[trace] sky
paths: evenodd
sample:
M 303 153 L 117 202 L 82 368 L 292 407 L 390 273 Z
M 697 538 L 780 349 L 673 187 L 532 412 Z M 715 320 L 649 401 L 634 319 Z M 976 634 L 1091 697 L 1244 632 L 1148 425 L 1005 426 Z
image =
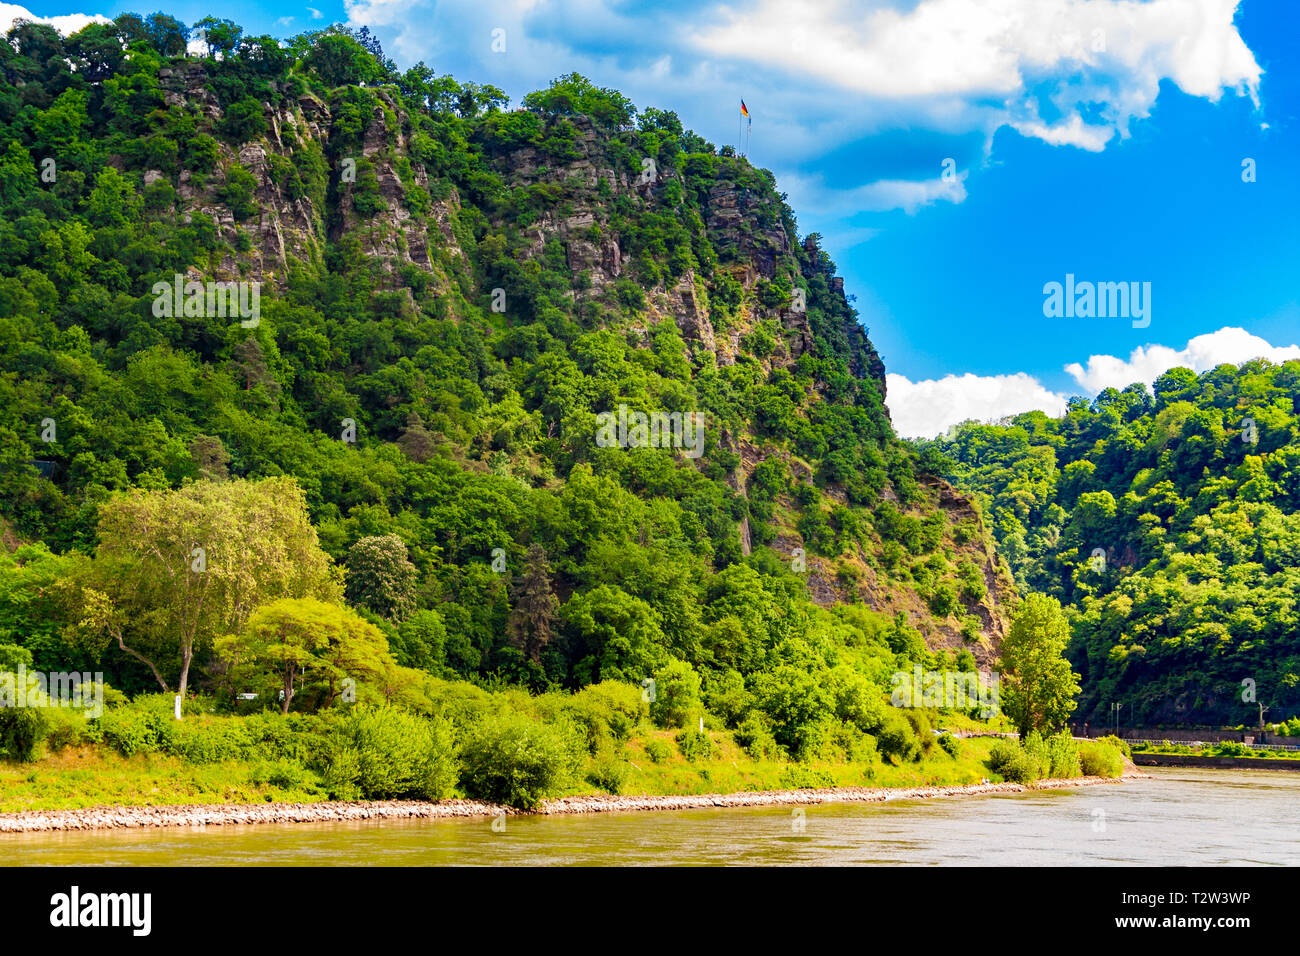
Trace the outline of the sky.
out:
M 189 24 L 209 14 L 234 19 L 248 31 L 285 37 L 338 22 L 371 29 L 400 68 L 422 60 L 440 74 L 501 87 L 515 100 L 573 70 L 628 95 L 638 106 L 674 109 L 686 125 L 719 146 L 737 142 L 740 99 L 751 113 L 749 159 L 774 172 L 803 233 L 820 233 L 888 370 L 888 405 L 900 435 L 930 437 L 967 418 L 989 420 L 1035 408 L 1059 414 L 1068 397 L 1153 380 L 1175 364 L 1201 370 L 1262 356 L 1278 361 L 1300 357 L 1300 4 L 1290 0 L 668 0 L 348 0 L 307 7 L 280 1 L 183 0 L 161 4 L 29 1 L 24 8 L 0 2 L 0 29 L 15 16 L 50 18 L 66 33 L 94 17 L 160 6 Z M 1072 306 L 1100 283 L 1123 283 L 1132 300 L 1126 315 L 1113 286 L 1104 317 Z M 1053 283 L 1072 288 L 1071 309 L 1048 308 Z

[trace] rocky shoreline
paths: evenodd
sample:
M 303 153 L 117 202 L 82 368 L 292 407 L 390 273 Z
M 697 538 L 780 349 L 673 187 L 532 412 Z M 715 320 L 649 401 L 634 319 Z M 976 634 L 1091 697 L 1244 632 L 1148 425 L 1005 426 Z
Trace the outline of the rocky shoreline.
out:
M 712 808 L 862 802 L 936 798 L 995 793 L 1008 793 L 1119 783 L 1126 777 L 1143 775 L 1128 772 L 1121 778 L 1089 777 L 1041 780 L 1031 787 L 1013 783 L 986 783 L 969 785 L 892 788 L 853 787 L 692 795 L 600 795 L 567 797 L 544 801 L 535 811 L 524 811 L 474 800 L 330 802 L 282 804 L 172 805 L 105 807 L 71 810 L 27 811 L 0 814 L 0 833 L 174 827 L 191 827 L 501 816 L 529 813 L 541 815 L 678 810 Z

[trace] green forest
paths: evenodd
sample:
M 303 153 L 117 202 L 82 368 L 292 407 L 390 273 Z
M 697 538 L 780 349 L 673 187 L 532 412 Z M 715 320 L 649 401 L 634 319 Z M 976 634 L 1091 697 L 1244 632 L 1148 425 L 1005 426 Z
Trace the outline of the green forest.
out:
M 1197 373 L 1177 367 L 1158 377 L 1151 391 L 1141 384 L 1103 391 L 1095 400 L 1074 399 L 1061 419 L 1030 412 L 991 426 L 967 422 L 939 440 L 916 443 L 923 460 L 978 500 L 1021 589 L 1053 595 L 1068 609 L 1072 636 L 1067 653 L 1083 683 L 1077 716 L 1103 726 L 1116 715 L 1109 708 L 1116 701 L 1124 724 L 1290 724 L 1300 731 L 1300 466 L 1300 361 L 1276 365 L 1260 360 Z
M 501 90 L 440 75 L 422 63 L 402 73 L 367 32 L 334 27 L 281 42 L 210 17 L 190 26 L 159 13 L 123 15 L 65 38 L 46 25 L 16 22 L 0 52 L 0 670 L 103 672 L 110 688 L 102 718 L 6 709 L 0 747 L 14 760 L 79 746 L 207 763 L 264 756 L 251 785 L 336 797 L 473 793 L 527 805 L 576 772 L 607 791 L 625 785 L 636 728 L 653 728 L 688 765 L 721 752 L 782 766 L 857 766 L 855 781 L 914 764 L 923 779 L 988 774 L 952 737 L 934 738 L 935 709 L 889 707 L 890 675 L 901 669 L 994 669 L 1001 642 L 1064 644 L 1066 617 L 1053 599 L 1020 602 L 1016 589 L 1041 589 L 1068 605 L 1086 711 L 1117 688 L 1139 701 L 1199 652 L 1254 654 L 1264 696 L 1291 679 L 1279 656 L 1294 604 L 1276 588 L 1290 575 L 1295 488 L 1283 445 L 1294 440 L 1294 370 L 1253 369 L 1131 409 L 1115 399 L 1022 432 L 1023 457 L 1044 463 L 1023 513 L 994 484 L 1018 467 L 1006 439 L 993 472 L 955 447 L 917 449 L 895 437 L 885 406 L 884 366 L 816 233 L 803 236 L 771 173 L 686 129 L 673 111 L 642 107 L 573 73 L 513 105 Z M 1124 663 L 1160 640 L 1113 618 L 1133 575 L 1080 583 L 1069 552 L 1045 544 L 1058 517 L 1061 543 L 1092 531 L 1109 498 L 1112 539 L 1214 594 L 1226 617 L 1180 630 L 1168 666 L 1140 689 Z M 703 454 L 668 443 L 599 441 L 601 416 L 623 407 L 647 416 L 700 415 Z M 1073 674 L 1052 670 L 1052 705 L 1030 708 L 1016 668 L 1003 668 L 1005 710 L 1019 728 L 1051 735 L 1069 716 Z M 1112 437 L 1130 448 L 1156 447 L 1147 470 L 1083 461 Z M 1259 422 L 1259 449 L 1232 444 L 1219 419 L 1247 402 Z M 1079 768 L 1060 745 L 1023 776 Z M 1258 614 L 1257 637 L 1223 647 L 1240 614 Z M 1170 457 L 1195 450 L 1209 470 L 1199 485 Z M 1239 544 L 1249 561 L 1210 576 Z M 500 766 L 522 752 L 531 763 L 515 775 Z M 169 719 L 173 694 L 184 697 L 185 721 Z M 662 738 L 636 744 L 649 764 Z M 1255 491 L 1219 507 L 1238 483 Z

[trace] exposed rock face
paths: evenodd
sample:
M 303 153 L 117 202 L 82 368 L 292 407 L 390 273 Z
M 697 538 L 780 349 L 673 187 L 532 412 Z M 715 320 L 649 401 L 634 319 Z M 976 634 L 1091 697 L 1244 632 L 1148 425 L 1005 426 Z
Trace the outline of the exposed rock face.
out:
M 364 90 L 364 112 L 348 114 L 308 91 L 264 112 L 266 133 L 236 147 L 220 137 L 224 113 L 200 61 L 160 72 L 165 102 L 194 113 L 201 129 L 218 138 L 218 168 L 206 177 L 183 171 L 175 182 L 183 217 L 209 216 L 226 247 L 200 278 L 257 280 L 283 284 L 295 267 L 321 275 L 327 246 L 345 255 L 360 254 L 381 289 L 403 291 L 407 310 L 438 307 L 455 318 L 457 302 L 490 295 L 482 267 L 494 242 L 527 268 L 567 266 L 573 287 L 557 292 L 575 299 L 583 320 L 619 328 L 637 346 L 648 345 L 653 325 L 672 320 L 685 343 L 686 358 L 712 358 L 719 367 L 734 366 L 757 331 L 774 346 L 748 355 L 762 374 L 793 366 L 820 341 L 829 343 L 856 378 L 870 380 L 883 400 L 886 370 L 814 235 L 800 242 L 777 195 L 744 163 L 727 167 L 727 178 L 692 185 L 673 162 L 636 172 L 626 153 L 611 147 L 612 136 L 581 115 L 567 118 L 573 128 L 563 150 L 475 143 L 511 203 L 543 197 L 514 220 L 488 203 L 464 211 L 455 187 L 433 177 L 417 159 L 411 118 L 384 88 Z M 964 608 L 982 624 L 980 640 L 968 645 L 954 621 L 934 622 L 917 594 L 885 579 L 866 555 L 850 555 L 837 564 L 807 556 L 808 589 L 819 603 L 853 601 L 906 618 L 924 631 L 931 647 L 970 647 L 982 666 L 991 661 L 1006 630 L 1005 610 L 1015 593 L 983 533 L 955 550 L 982 568 L 989 596 Z M 657 261 L 645 268 L 646 248 L 628 222 L 643 213 L 690 218 L 685 224 L 717 260 L 708 282 L 679 264 Z M 766 545 L 787 556 L 805 544 L 792 527 L 768 528 L 741 516 L 738 535 L 742 554 Z M 969 502 L 943 483 L 929 485 L 927 507 L 943 509 L 952 521 L 979 521 Z M 764 450 L 741 435 L 729 445 L 742 461 L 727 481 L 742 497 Z M 238 220 L 227 195 L 228 178 L 241 168 L 252 179 L 251 216 Z M 817 309 L 789 301 L 790 282 L 798 277 L 810 289 L 817 288 Z M 787 455 L 790 473 L 805 483 L 815 478 L 793 455 Z M 686 188 L 707 190 L 694 205 L 681 202 Z M 741 293 L 719 301 L 721 280 Z M 844 503 L 843 490 L 831 483 L 824 493 Z M 163 170 L 149 170 L 146 185 L 167 177 Z M 639 282 L 645 275 L 664 277 L 647 289 Z M 644 294 L 645 310 L 625 308 Z M 886 486 L 881 497 L 898 501 Z
M 726 181 L 713 186 L 708 196 L 706 225 L 715 238 L 716 246 L 734 248 L 741 258 L 751 263 L 760 275 L 768 279 L 775 278 L 778 258 L 791 253 L 790 239 L 782 223 L 764 203 L 759 195 L 732 182 Z
M 413 213 L 407 193 L 415 188 L 427 195 L 430 183 L 422 164 L 411 162 L 409 183 L 401 180 L 401 160 L 410 154 L 403 113 L 384 90 L 374 90 L 371 112 L 356 156 L 334 156 L 330 147 L 334 120 L 328 105 L 309 92 L 280 107 L 265 106 L 266 135 L 233 148 L 218 136 L 219 169 L 199 180 L 187 170 L 180 173 L 177 188 L 185 219 L 199 213 L 213 218 L 220 238 L 236 250 L 222 257 L 211 271 L 213 278 L 283 282 L 293 267 L 322 272 L 325 243 L 354 239 L 390 278 L 385 284 L 394 287 L 401 285 L 400 268 L 410 265 L 432 276 L 435 288 L 449 284 L 447 272 L 468 267 L 451 225 L 459 202 L 451 189 L 447 198 L 431 201 L 423 215 Z M 214 134 L 225 113 L 208 87 L 204 63 L 197 62 L 159 71 L 166 103 L 196 111 L 204 129 Z M 221 196 L 227 172 L 236 164 L 254 177 L 253 216 L 240 222 Z M 332 215 L 320 202 L 331 198 L 290 184 L 304 152 L 316 152 L 333 187 Z M 360 216 L 353 201 L 356 182 L 344 176 L 344 160 L 369 164 L 377 182 L 380 209 Z M 446 268 L 440 270 L 434 249 L 442 250 Z

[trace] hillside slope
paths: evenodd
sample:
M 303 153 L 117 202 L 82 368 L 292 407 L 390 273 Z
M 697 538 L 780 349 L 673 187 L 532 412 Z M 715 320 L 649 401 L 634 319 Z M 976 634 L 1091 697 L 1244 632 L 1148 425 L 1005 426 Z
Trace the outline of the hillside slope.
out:
M 0 59 L 0 493 L 8 546 L 40 542 L 0 562 L 8 580 L 0 638 L 29 646 L 43 667 L 70 663 L 57 612 L 33 622 L 36 566 L 95 548 L 98 504 L 122 490 L 287 474 L 301 482 L 323 548 L 341 563 L 359 540 L 396 534 L 419 574 L 414 609 L 378 620 L 401 663 L 442 675 L 498 676 L 536 687 L 641 678 L 675 657 L 701 671 L 710 708 L 738 720 L 769 674 L 788 667 L 812 676 L 845 664 L 879 682 L 896 663 L 944 648 L 988 667 L 1015 591 L 971 500 L 919 468 L 913 450 L 895 439 L 884 404 L 884 368 L 816 235 L 803 236 L 769 173 L 685 130 L 672 112 L 636 109 L 620 95 L 569 75 L 510 111 L 502 93 L 416 68 L 404 73 L 342 30 L 300 37 L 284 50 L 269 38 L 217 39 L 210 57 L 184 57 L 175 20 L 127 15 L 64 40 L 45 27 L 18 25 Z M 260 283 L 256 316 L 159 307 L 159 291 L 180 282 Z M 681 430 L 657 447 L 621 447 L 602 440 L 602 413 L 702 415 L 702 439 Z M 517 638 L 520 608 L 554 594 L 558 615 L 538 649 Z M 140 666 L 110 650 L 103 663 L 114 685 L 148 687 Z
M 1111 704 L 1118 701 L 1125 723 L 1258 723 L 1293 719 L 1300 711 L 1300 362 L 1256 361 L 1197 374 L 1186 368 L 1172 368 L 1153 384 L 1106 390 L 1092 403 L 1077 399 L 1060 420 L 1029 412 L 996 425 L 964 424 L 949 439 L 920 443 L 923 458 L 981 501 L 1021 585 L 1056 595 L 1071 609 L 1074 638 L 1069 654 L 1084 684 L 1077 717 L 1099 723 L 1114 719 Z

